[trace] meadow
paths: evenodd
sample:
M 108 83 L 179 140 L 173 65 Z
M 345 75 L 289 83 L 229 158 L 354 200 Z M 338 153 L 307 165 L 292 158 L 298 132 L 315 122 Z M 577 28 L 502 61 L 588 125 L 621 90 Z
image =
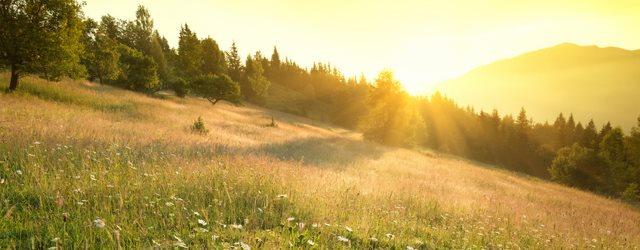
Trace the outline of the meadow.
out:
M 180 99 L 168 94 L 150 96 L 83 81 L 64 81 L 59 84 L 27 76 L 16 93 L 0 95 L 0 230 L 1 248 L 179 248 L 196 247 L 255 249 L 289 248 L 320 249 L 378 248 L 391 249 L 581 249 L 587 248 L 640 249 L 640 210 L 630 204 L 425 149 L 408 149 L 388 147 L 365 141 L 358 133 L 303 118 L 250 105 L 234 106 L 222 102 L 214 106 L 199 98 Z M 209 133 L 196 133 L 190 128 L 198 117 L 202 118 Z M 8 82 L 8 74 L 1 74 L 0 82 Z

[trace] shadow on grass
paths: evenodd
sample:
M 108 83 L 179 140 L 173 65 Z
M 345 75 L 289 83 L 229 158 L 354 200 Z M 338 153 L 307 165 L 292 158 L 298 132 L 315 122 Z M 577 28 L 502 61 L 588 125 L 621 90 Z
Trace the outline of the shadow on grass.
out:
M 283 160 L 300 162 L 305 165 L 320 165 L 338 167 L 342 167 L 360 160 L 373 159 L 377 159 L 381 157 L 385 151 L 382 147 L 360 141 L 337 137 L 323 138 L 313 137 L 303 139 L 265 145 L 254 149 L 249 150 L 255 153 L 264 154 Z

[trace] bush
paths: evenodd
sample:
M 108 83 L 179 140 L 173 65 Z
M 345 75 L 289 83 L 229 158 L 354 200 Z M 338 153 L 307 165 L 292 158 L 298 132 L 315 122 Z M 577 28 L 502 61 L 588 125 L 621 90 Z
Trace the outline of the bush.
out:
M 203 119 L 200 117 L 198 117 L 198 118 L 191 127 L 192 132 L 200 134 L 207 134 L 209 131 L 205 126 Z
M 175 92 L 176 96 L 182 98 L 186 97 L 187 91 L 187 85 L 186 81 L 182 78 L 178 78 L 172 82 L 171 85 L 172 88 Z
M 629 184 L 626 189 L 622 192 L 621 196 L 624 200 L 632 202 L 639 201 L 640 201 L 640 187 L 635 183 L 631 183 L 633 184 Z

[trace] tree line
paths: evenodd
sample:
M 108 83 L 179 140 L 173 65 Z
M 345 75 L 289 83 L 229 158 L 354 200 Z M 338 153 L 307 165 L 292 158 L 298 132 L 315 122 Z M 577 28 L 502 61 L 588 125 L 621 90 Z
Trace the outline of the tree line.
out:
M 120 20 L 108 15 L 96 21 L 82 15 L 82 6 L 73 0 L 3 0 L 0 8 L 0 64 L 11 72 L 8 92 L 16 90 L 20 77 L 29 74 L 36 74 L 47 79 L 58 80 L 62 77 L 83 78 L 137 91 L 149 93 L 161 90 L 173 90 L 177 96 L 197 95 L 215 104 L 222 100 L 238 104 L 243 101 L 305 116 L 361 131 L 366 139 L 388 145 L 406 147 L 425 147 L 491 164 L 576 187 L 630 200 L 640 200 L 640 119 L 628 136 L 620 129 L 608 123 L 598 129 L 592 120 L 585 125 L 561 114 L 552 124 L 533 122 L 524 109 L 516 116 L 501 115 L 495 110 L 489 113 L 459 106 L 452 100 L 438 93 L 428 96 L 411 97 L 389 71 L 382 71 L 372 83 L 363 77 L 346 77 L 335 67 L 326 63 L 315 63 L 308 69 L 289 59 L 283 59 L 275 47 L 270 57 L 265 57 L 259 51 L 241 60 L 236 42 L 227 50 L 222 50 L 213 38 L 201 38 L 185 24 L 180 28 L 178 48 L 171 47 L 166 38 L 156 30 L 149 11 L 143 6 L 138 7 L 135 20 Z

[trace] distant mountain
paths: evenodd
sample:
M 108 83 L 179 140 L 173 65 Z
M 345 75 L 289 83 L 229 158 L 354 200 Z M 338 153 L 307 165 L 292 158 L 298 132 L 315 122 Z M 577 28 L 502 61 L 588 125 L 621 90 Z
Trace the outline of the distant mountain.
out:
M 599 126 L 609 120 L 627 130 L 636 124 L 636 120 L 640 113 L 640 50 L 632 51 L 614 47 L 580 46 L 568 43 L 527 53 L 510 59 L 499 61 L 477 68 L 458 78 L 442 83 L 439 90 L 463 105 L 470 105 L 478 109 L 489 111 L 495 108 L 503 114 L 517 114 L 522 106 L 536 122 L 553 121 L 561 111 L 566 114 L 573 113 L 576 119 L 585 123 L 592 117 Z

